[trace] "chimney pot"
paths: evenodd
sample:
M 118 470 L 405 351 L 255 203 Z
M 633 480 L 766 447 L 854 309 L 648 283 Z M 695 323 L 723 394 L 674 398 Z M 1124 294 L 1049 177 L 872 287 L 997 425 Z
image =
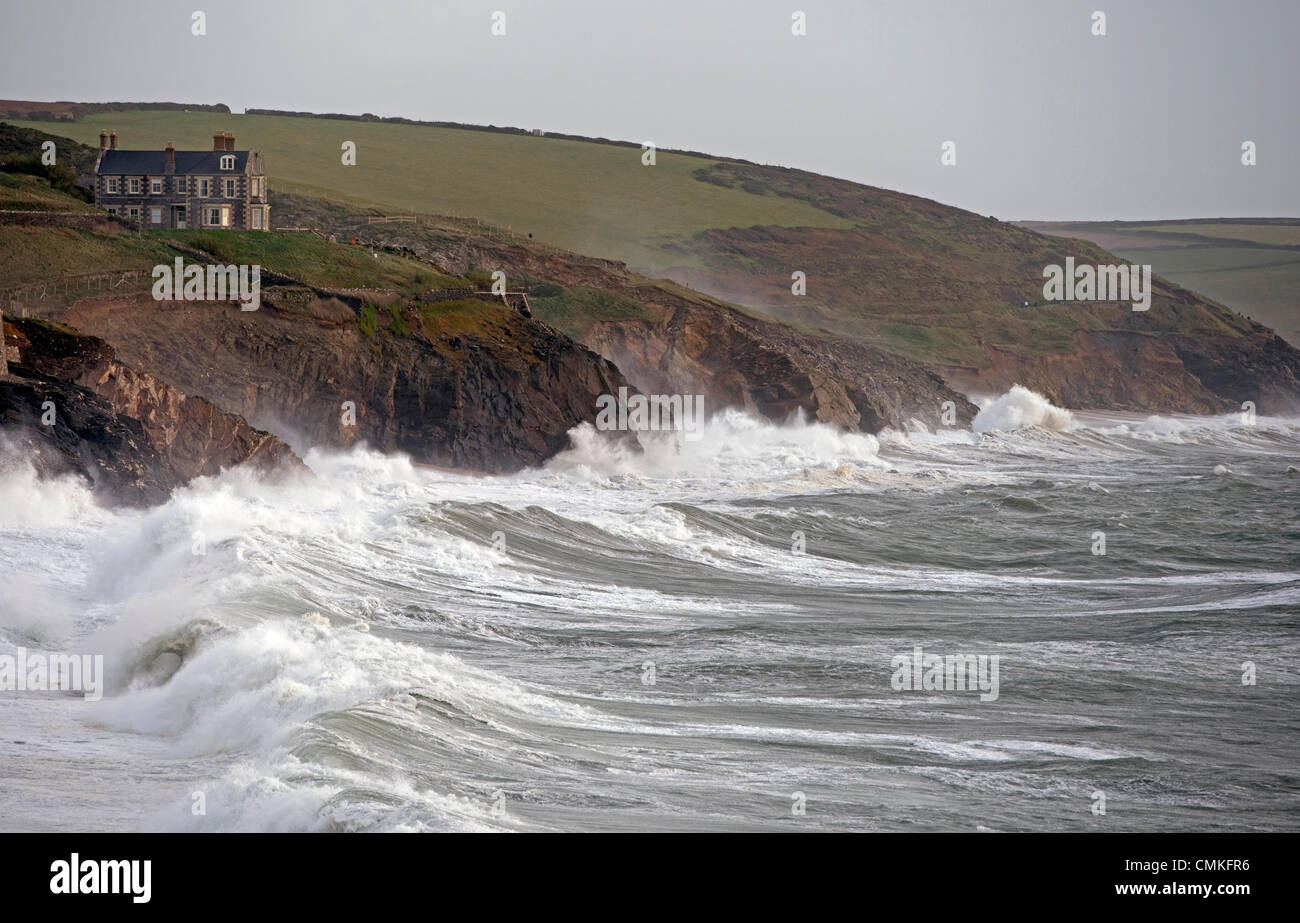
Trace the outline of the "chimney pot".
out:
M 213 151 L 220 151 L 224 150 L 224 132 L 214 132 L 213 139 Z
M 170 173 L 174 171 L 175 167 L 175 150 L 172 142 L 167 142 L 165 149 L 165 163 L 166 171 Z
M 114 130 L 110 132 L 110 144 L 112 150 L 118 150 L 118 139 L 117 132 Z
M 231 132 L 225 132 L 225 142 L 226 150 L 232 152 L 235 150 L 235 135 Z
M 99 134 L 99 139 L 100 143 L 99 146 L 101 150 L 107 149 L 108 145 L 108 135 L 106 130 L 102 130 Z

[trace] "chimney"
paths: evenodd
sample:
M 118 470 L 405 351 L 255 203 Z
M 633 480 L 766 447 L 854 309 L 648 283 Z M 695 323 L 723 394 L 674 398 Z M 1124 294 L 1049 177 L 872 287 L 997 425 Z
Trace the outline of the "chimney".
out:
M 214 132 L 213 139 L 213 151 L 220 151 L 224 150 L 224 132 Z
M 105 150 L 108 146 L 108 136 L 106 130 L 101 130 L 99 137 L 100 142 L 99 145 L 100 150 Z
M 235 135 L 231 132 L 225 132 L 225 150 L 232 152 L 235 150 Z
M 118 150 L 118 139 L 117 132 L 114 130 L 110 132 L 110 145 L 112 150 Z
M 175 169 L 175 151 L 173 143 L 169 141 L 166 145 L 165 150 L 165 169 L 166 173 L 173 173 Z

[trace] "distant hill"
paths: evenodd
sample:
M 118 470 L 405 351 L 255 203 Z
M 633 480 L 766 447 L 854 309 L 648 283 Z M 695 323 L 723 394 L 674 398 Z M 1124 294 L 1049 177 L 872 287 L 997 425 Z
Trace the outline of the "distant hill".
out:
M 104 103 L 46 102 L 0 100 L 0 118 L 15 119 L 24 119 L 32 121 L 74 121 L 82 116 L 106 111 L 153 110 L 206 111 L 216 113 L 230 113 L 229 107 L 223 104 L 189 104 L 165 102 L 145 103 L 112 102 Z
M 1293 344 L 1300 345 L 1300 218 L 1211 218 L 1171 221 L 1125 222 L 1021 222 L 1022 226 L 1045 234 L 1089 240 L 1129 261 L 1152 264 L 1154 271 L 1177 283 L 1230 306 L 1275 329 Z

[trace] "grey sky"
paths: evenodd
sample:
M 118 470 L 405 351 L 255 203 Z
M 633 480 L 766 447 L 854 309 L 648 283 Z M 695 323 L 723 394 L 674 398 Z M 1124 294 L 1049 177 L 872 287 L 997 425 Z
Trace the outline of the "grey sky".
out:
M 808 169 L 916 194 L 1003 218 L 1078 219 L 1300 215 L 1299 1 L 1293 0 L 860 0 L 500 0 L 336 2 L 332 0 L 135 0 L 6 2 L 0 39 L 0 99 L 225 102 L 238 112 L 251 107 L 361 113 L 537 128 L 687 148 Z M 791 36 L 791 11 L 807 12 L 808 36 Z M 1257 142 L 1258 166 L 1241 166 L 1242 141 Z M 940 166 L 940 144 L 957 142 L 957 166 Z M 189 34 L 193 9 L 207 13 L 207 36 Z M 1094 9 L 1107 13 L 1107 36 L 1090 34 Z M 491 14 L 506 12 L 506 36 L 490 35 Z

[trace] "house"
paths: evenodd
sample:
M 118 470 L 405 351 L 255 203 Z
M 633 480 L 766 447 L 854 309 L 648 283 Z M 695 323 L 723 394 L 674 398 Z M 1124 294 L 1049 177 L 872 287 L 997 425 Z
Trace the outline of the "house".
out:
M 109 212 L 150 228 L 223 228 L 266 231 L 270 229 L 266 172 L 261 151 L 235 151 L 235 137 L 229 132 L 214 132 L 212 151 L 179 151 L 169 142 L 163 151 L 118 149 L 117 132 L 101 132 L 94 182 L 96 203 Z

